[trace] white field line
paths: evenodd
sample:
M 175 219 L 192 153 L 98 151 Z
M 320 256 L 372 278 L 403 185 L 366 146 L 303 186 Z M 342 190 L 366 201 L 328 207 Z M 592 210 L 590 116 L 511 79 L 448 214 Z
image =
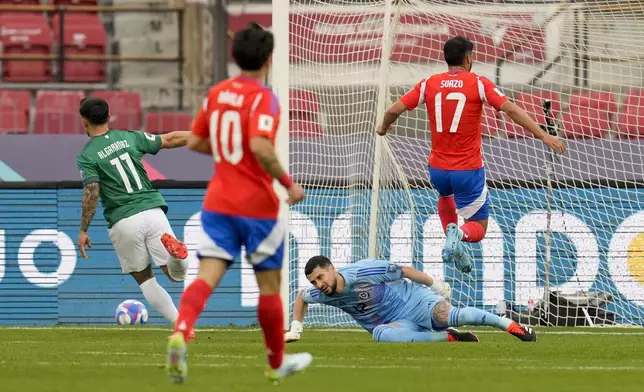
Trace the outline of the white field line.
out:
M 78 361 L 50 362 L 41 361 L 37 362 L 29 362 L 24 364 L 30 366 L 37 365 L 46 367 L 51 366 L 55 367 L 59 366 L 108 367 L 127 367 L 131 368 L 144 367 L 151 367 L 160 368 L 164 367 L 160 363 L 124 362 L 105 362 L 91 363 Z M 541 371 L 545 370 L 556 371 L 631 371 L 644 372 L 644 367 L 640 366 L 516 366 L 512 369 L 523 370 L 530 370 Z M 314 363 L 312 367 L 322 368 L 345 369 L 425 369 L 426 367 L 410 365 L 362 365 L 318 364 Z M 241 364 L 219 363 L 191 363 L 190 367 L 219 368 L 265 368 L 265 364 Z M 432 364 L 432 369 L 454 369 L 453 365 L 443 366 Z M 16 364 L 15 362 L 5 361 L 0 361 L 0 365 Z M 484 367 L 485 369 L 498 370 L 498 367 Z M 476 369 L 483 369 L 480 365 Z
M 154 356 L 165 356 L 165 353 L 150 353 L 128 352 L 94 351 L 79 351 L 74 354 L 81 355 L 110 356 L 143 356 L 147 357 Z M 479 358 L 442 357 L 439 358 L 427 357 L 396 357 L 396 361 L 408 361 L 443 362 L 447 361 L 460 362 L 466 362 L 471 361 L 480 362 Z M 256 356 L 248 355 L 220 354 L 195 354 L 191 353 L 189 357 L 194 358 L 229 359 L 251 359 L 262 360 L 265 358 L 257 354 Z M 319 360 L 340 361 L 338 360 L 361 361 L 374 361 L 374 357 L 348 357 L 338 356 L 328 357 L 315 355 L 314 359 Z M 518 358 L 497 358 L 493 359 L 486 359 L 486 361 L 499 362 L 516 362 Z M 530 359 L 522 358 L 520 360 L 524 362 L 538 361 L 535 359 Z
M 50 327 L 0 327 L 0 331 L 5 330 L 9 331 L 14 330 L 50 330 L 109 331 L 136 331 L 140 332 L 151 331 L 161 331 L 170 332 L 170 327 L 165 328 L 153 327 L 90 327 L 72 326 L 68 327 L 64 326 L 54 326 Z M 557 335 L 644 335 L 644 328 L 635 328 L 629 327 L 619 331 L 613 330 L 607 331 L 603 328 L 591 331 L 587 330 L 582 330 L 578 331 L 572 330 L 561 331 L 561 330 L 536 329 L 538 334 Z M 241 329 L 227 328 L 196 328 L 195 333 L 204 332 L 258 332 L 262 330 L 258 328 L 245 328 Z M 366 331 L 356 328 L 309 328 L 304 331 L 317 332 L 345 332 L 366 333 Z M 482 330 L 478 329 L 469 329 L 465 327 L 460 327 L 461 329 L 470 331 L 476 333 L 485 334 L 506 333 L 500 330 L 486 329 Z

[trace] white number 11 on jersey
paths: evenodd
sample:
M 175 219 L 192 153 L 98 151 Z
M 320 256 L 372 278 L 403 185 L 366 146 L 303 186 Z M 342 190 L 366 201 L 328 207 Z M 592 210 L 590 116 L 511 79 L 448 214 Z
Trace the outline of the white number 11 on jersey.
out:
M 465 94 L 458 92 L 452 92 L 446 95 L 446 100 L 453 100 L 457 101 L 457 106 L 455 111 L 453 117 L 449 132 L 452 133 L 456 133 L 458 128 L 458 127 L 466 101 L 466 97 Z M 435 106 L 436 128 L 436 132 L 443 132 L 442 115 L 442 93 L 435 94 Z
M 117 158 L 110 160 L 110 164 L 116 167 L 117 170 L 122 179 L 127 192 L 132 194 L 133 190 L 129 177 L 120 161 L 126 162 L 126 164 L 135 181 L 138 190 L 142 190 L 142 185 L 141 180 L 131 159 L 130 155 L 126 152 Z

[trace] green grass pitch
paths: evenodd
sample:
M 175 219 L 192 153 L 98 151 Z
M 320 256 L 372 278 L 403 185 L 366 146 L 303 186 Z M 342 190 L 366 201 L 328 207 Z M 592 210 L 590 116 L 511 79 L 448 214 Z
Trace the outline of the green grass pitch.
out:
M 0 391 L 7 392 L 107 392 L 122 391 L 151 392 L 180 391 L 190 392 L 225 391 L 336 391 L 340 392 L 385 391 L 501 392 L 558 391 L 610 391 L 631 392 L 644 390 L 644 332 L 640 329 L 540 329 L 538 343 L 523 343 L 511 336 L 486 329 L 479 330 L 480 343 L 374 344 L 366 332 L 306 330 L 301 341 L 287 346 L 287 352 L 310 351 L 315 361 L 306 372 L 287 379 L 278 386 L 270 385 L 263 375 L 265 365 L 261 332 L 256 329 L 203 329 L 198 331 L 197 341 L 190 344 L 188 383 L 179 386 L 170 384 L 163 368 L 167 329 L 150 327 L 128 328 L 109 328 L 55 327 L 51 328 L 0 328 Z

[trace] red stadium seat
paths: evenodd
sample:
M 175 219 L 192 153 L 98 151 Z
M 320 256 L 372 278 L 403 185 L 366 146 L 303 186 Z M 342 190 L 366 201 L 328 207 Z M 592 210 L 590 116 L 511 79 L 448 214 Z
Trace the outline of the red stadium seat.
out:
M 146 131 L 153 134 L 175 131 L 190 130 L 193 119 L 193 115 L 191 113 L 181 112 L 148 112 L 146 115 Z
M 94 91 L 91 95 L 98 98 L 104 99 L 108 104 L 110 108 L 110 112 L 111 116 L 109 124 L 110 128 L 122 130 L 138 130 L 142 129 L 142 118 L 141 95 L 135 92 L 111 91 Z
M 618 137 L 621 138 L 644 137 L 644 90 L 632 90 L 627 96 L 619 112 L 616 122 L 616 132 Z
M 319 115 L 320 109 L 317 95 L 314 91 L 296 90 L 289 93 L 289 111 L 290 119 L 289 123 L 290 127 L 289 132 L 290 136 L 301 137 L 317 137 L 325 135 L 319 120 Z
M 79 134 L 84 132 L 81 125 L 78 109 L 80 101 L 84 98 L 84 94 L 80 91 L 38 91 L 36 98 L 34 127 L 33 132 L 39 134 Z
M 66 55 L 106 55 L 106 31 L 98 15 L 94 14 L 75 14 L 71 13 L 65 15 L 63 27 L 64 31 L 64 51 Z M 105 62 L 93 61 L 71 61 L 67 60 L 64 65 L 64 80 L 67 82 L 101 82 L 105 80 L 106 67 Z M 59 43 L 60 27 L 60 15 L 55 15 L 52 19 L 52 24 L 55 41 Z
M 91 6 L 95 6 L 98 4 L 97 0 L 51 0 L 50 2 L 54 5 L 70 5 L 72 6 L 76 5 Z
M 42 14 L 28 13 L 0 13 L 1 40 L 4 54 L 26 55 L 33 54 L 47 55 L 51 53 L 52 44 L 51 31 L 46 19 Z M 51 80 L 51 61 L 31 60 L 4 60 L 2 73 L 5 81 L 10 82 L 46 82 Z
M 40 0 L 0 0 L 0 4 L 5 5 L 41 5 L 41 4 Z
M 16 90 L 0 90 L 0 132 L 13 132 L 26 133 L 28 129 L 29 123 L 30 95 L 28 91 Z
M 542 92 L 528 93 L 520 93 L 516 95 L 514 102 L 528 113 L 540 125 L 545 125 L 545 116 L 543 110 L 543 102 L 549 99 L 552 103 L 552 110 L 555 118 L 558 118 L 560 111 L 560 98 L 558 93 L 547 91 Z M 515 137 L 519 138 L 524 137 L 533 137 L 531 133 L 504 115 L 506 128 L 508 137 Z
M 562 123 L 565 137 L 570 138 L 592 138 L 603 137 L 608 133 L 612 119 L 617 107 L 613 94 L 609 92 L 602 92 L 595 91 L 591 92 L 584 92 L 571 95 L 568 112 L 563 115 Z
M 499 127 L 498 117 L 497 116 L 498 114 L 496 110 L 488 106 L 484 106 L 483 114 L 483 118 L 481 130 L 483 136 L 491 137 L 495 137 L 497 135 Z

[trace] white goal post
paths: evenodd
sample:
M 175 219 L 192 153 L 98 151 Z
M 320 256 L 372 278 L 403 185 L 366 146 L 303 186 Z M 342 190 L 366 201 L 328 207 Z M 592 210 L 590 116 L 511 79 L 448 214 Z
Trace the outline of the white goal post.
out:
M 322 253 L 340 267 L 367 257 L 385 258 L 418 268 L 453 285 L 453 304 L 482 307 L 533 325 L 644 325 L 644 46 L 644 3 L 635 1 L 591 0 L 583 2 L 557 1 L 325 0 L 272 0 L 272 12 L 276 44 L 271 81 L 285 112 L 279 139 L 280 156 L 296 180 L 307 187 L 307 201 L 290 209 L 290 246 L 287 250 L 288 274 L 285 303 L 291 307 L 298 290 L 309 285 L 302 270 L 309 257 Z M 376 137 L 375 130 L 385 108 L 423 78 L 446 69 L 442 56 L 442 43 L 453 35 L 465 35 L 475 42 L 473 71 L 488 78 L 550 131 L 566 139 L 569 151 L 564 157 L 555 157 L 502 114 L 485 108 L 482 129 L 484 136 L 483 150 L 491 204 L 488 234 L 481 244 L 468 245 L 475 262 L 474 272 L 465 276 L 441 261 L 444 237 L 436 209 L 437 194 L 430 185 L 426 165 L 431 140 L 424 107 L 403 116 L 387 138 Z M 306 322 L 311 325 L 350 326 L 354 323 L 338 310 L 312 305 Z

